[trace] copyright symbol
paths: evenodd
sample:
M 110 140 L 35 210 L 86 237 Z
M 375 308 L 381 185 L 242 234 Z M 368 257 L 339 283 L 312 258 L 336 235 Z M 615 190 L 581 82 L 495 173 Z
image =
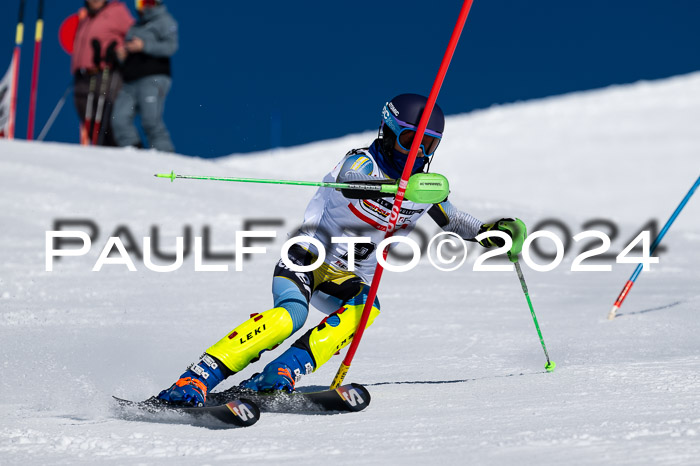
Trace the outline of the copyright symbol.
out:
M 438 270 L 447 272 L 455 270 L 462 266 L 466 259 L 467 255 L 467 244 L 460 236 L 452 232 L 443 232 L 434 236 L 429 242 L 427 252 L 430 263 Z M 446 258 L 443 253 L 445 245 L 455 250 L 461 248 L 464 254 L 455 253 Z M 462 256 L 461 261 L 454 265 L 457 260 L 460 255 Z M 435 248 L 431 247 L 435 242 Z M 451 267 L 446 267 L 451 265 Z

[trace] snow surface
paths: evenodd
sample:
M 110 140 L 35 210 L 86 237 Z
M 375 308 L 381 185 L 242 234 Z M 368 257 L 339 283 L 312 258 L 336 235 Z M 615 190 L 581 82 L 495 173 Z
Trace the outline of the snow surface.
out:
M 375 131 L 249 156 L 210 161 L 154 152 L 87 148 L 69 145 L 0 141 L 0 362 L 0 464 L 156 464 L 165 462 L 215 464 L 700 464 L 700 199 L 692 198 L 665 238 L 661 263 L 642 273 L 615 321 L 606 321 L 607 311 L 635 266 L 614 264 L 612 272 L 571 272 L 569 268 L 581 245 L 574 245 L 562 264 L 550 273 L 523 268 L 547 346 L 557 368 L 553 374 L 543 371 L 544 355 L 515 273 L 473 272 L 473 255 L 459 272 L 437 272 L 425 259 L 410 273 L 385 273 L 380 292 L 383 313 L 366 334 L 346 380 L 367 384 L 374 398 L 363 413 L 327 416 L 267 414 L 252 428 L 229 430 L 171 422 L 153 423 L 126 421 L 114 410 L 111 395 L 141 400 L 166 387 L 211 344 L 251 314 L 271 307 L 270 278 L 280 244 L 300 219 L 313 188 L 154 179 L 155 172 L 318 180 L 351 148 L 371 143 Z M 531 226 L 545 218 L 557 218 L 578 234 L 591 219 L 612 220 L 621 230 L 610 251 L 618 253 L 650 218 L 663 225 L 700 173 L 700 73 L 503 106 L 448 118 L 446 136 L 431 169 L 450 177 L 453 203 L 483 220 L 514 214 Z M 192 255 L 176 273 L 155 273 L 134 256 L 137 273 L 109 264 L 99 272 L 90 272 L 108 238 L 120 226 L 126 226 L 139 244 L 143 236 L 159 236 L 162 250 L 172 251 L 187 224 L 198 237 L 209 226 L 213 252 L 232 252 L 245 219 L 284 219 L 276 242 L 237 273 L 229 260 L 229 272 L 195 272 Z M 53 272 L 45 272 L 45 233 L 56 219 L 92 219 L 101 229 L 88 256 L 57 260 Z M 330 382 L 341 360 L 337 357 L 300 383 L 305 387 L 324 387 Z M 259 362 L 225 383 L 226 388 L 259 369 L 274 356 L 269 353 Z M 313 309 L 306 327 L 314 325 L 324 316 Z M 432 234 L 438 230 L 428 218 L 422 227 Z

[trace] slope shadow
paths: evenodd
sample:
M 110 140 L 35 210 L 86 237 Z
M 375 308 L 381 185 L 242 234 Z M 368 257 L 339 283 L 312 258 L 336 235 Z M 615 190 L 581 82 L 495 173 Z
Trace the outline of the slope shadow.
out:
M 467 379 L 444 380 L 426 381 L 396 381 L 380 382 L 368 384 L 363 384 L 367 387 L 371 386 L 392 385 L 415 384 L 453 384 L 471 382 L 482 380 L 485 380 L 497 378 L 505 378 L 510 377 L 531 375 L 540 374 L 546 374 L 548 371 L 539 371 L 537 372 L 522 373 L 514 374 L 498 375 L 483 377 Z
M 674 307 L 682 303 L 684 301 L 677 301 L 666 305 L 648 309 L 632 312 L 620 313 L 615 317 L 618 317 L 641 314 L 667 309 Z
M 60 419 L 64 419 L 67 421 L 73 421 L 71 422 L 67 422 L 62 425 L 90 425 L 107 423 L 113 420 L 109 418 L 103 419 L 97 419 L 85 416 L 72 414 L 68 413 L 69 414 L 59 414 L 54 416 L 55 418 Z

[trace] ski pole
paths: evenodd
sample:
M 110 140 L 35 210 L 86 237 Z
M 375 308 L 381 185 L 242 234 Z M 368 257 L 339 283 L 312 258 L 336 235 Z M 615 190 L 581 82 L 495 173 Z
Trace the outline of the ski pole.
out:
M 687 203 L 692 195 L 700 185 L 700 176 L 698 178 L 671 216 L 655 239 L 650 248 L 650 255 L 652 255 L 670 227 Z M 639 263 L 635 270 L 622 289 L 608 315 L 608 320 L 613 320 L 616 316 L 616 312 L 621 306 L 630 290 L 643 268 L 643 264 Z
M 98 145 L 98 137 L 100 132 L 106 96 L 111 76 L 110 68 L 108 66 L 104 66 L 102 72 L 100 83 L 99 95 L 93 128 L 92 138 L 91 136 L 92 145 Z
M 81 145 L 89 145 L 91 142 L 91 136 L 93 127 L 94 101 L 95 92 L 97 85 L 97 78 L 101 62 L 101 45 L 98 39 L 92 39 L 91 44 L 93 51 L 93 63 L 94 69 L 88 70 L 90 76 L 88 93 L 87 97 L 84 122 L 84 126 L 81 129 Z
M 72 83 L 67 87 L 62 96 L 57 103 L 49 118 L 40 133 L 37 139 L 39 141 L 43 141 L 48 132 L 52 126 L 55 120 L 62 109 L 69 94 L 72 88 Z
M 111 118 L 113 102 L 116 96 L 117 86 L 120 80 L 117 74 L 117 61 L 115 49 L 116 49 L 116 41 L 112 41 L 108 47 L 105 56 L 105 60 L 107 65 L 111 70 L 109 87 L 107 93 L 102 120 L 109 123 L 106 125 L 101 125 L 100 131 L 98 136 L 97 145 L 102 146 L 108 130 L 111 130 L 111 124 L 109 124 Z
M 198 176 L 188 175 L 176 175 L 172 170 L 170 174 L 155 174 L 156 177 L 171 179 L 171 182 L 178 178 L 189 179 L 241 182 L 311 186 L 351 190 L 343 194 L 348 198 L 364 198 L 362 194 L 355 193 L 354 191 L 372 191 L 388 194 L 380 197 L 390 197 L 398 192 L 400 187 L 394 179 L 378 179 L 366 184 L 362 182 L 349 183 L 335 182 L 322 182 L 287 180 L 243 178 Z M 434 204 L 442 202 L 449 194 L 449 183 L 444 176 L 436 173 L 419 173 L 410 177 L 405 189 L 405 198 L 418 203 Z
M 90 137 L 92 126 L 93 111 L 94 103 L 94 95 L 96 86 L 97 74 L 93 72 L 90 77 L 89 84 L 88 94 L 87 96 L 83 127 L 81 129 L 81 139 L 80 143 L 83 145 L 90 145 Z
M 515 261 L 514 263 L 517 274 L 532 316 L 534 324 L 538 334 L 540 342 L 544 352 L 546 359 L 545 369 L 549 372 L 552 372 L 556 366 L 555 362 L 550 360 L 546 346 L 541 332 L 529 294 L 527 286 L 518 261 Z
M 206 176 L 184 175 L 175 174 L 172 172 L 169 174 L 155 174 L 154 176 L 160 178 L 168 178 L 172 182 L 176 179 L 190 179 L 219 181 L 242 182 L 269 184 L 308 186 L 342 189 L 349 189 L 380 192 L 390 194 L 396 194 L 398 187 L 396 184 L 371 184 L 349 183 L 325 182 L 304 181 L 290 180 L 263 179 L 232 177 L 218 177 Z
M 110 76 L 110 82 L 109 89 L 107 94 L 102 117 L 102 121 L 110 122 L 113 104 L 112 100 L 114 99 L 116 93 L 118 78 L 115 78 L 115 73 L 113 70 Z M 107 133 L 111 130 L 111 124 L 106 125 L 101 125 L 98 137 L 97 145 L 102 146 Z
M 458 43 L 473 0 L 464 0 L 456 24 L 454 28 L 440 66 L 421 116 L 407 159 L 405 163 L 386 230 L 385 238 L 391 237 L 394 231 L 411 173 L 420 145 L 454 52 Z M 331 390 L 339 387 L 347 374 L 364 332 L 375 300 L 383 271 L 383 268 L 378 261 L 363 312 L 347 352 L 330 386 Z M 389 250 L 385 247 L 383 254 L 385 261 Z
M 32 71 L 29 112 L 27 128 L 27 140 L 33 140 L 36 108 L 37 100 L 38 82 L 41 48 L 43 33 L 43 16 L 44 0 L 38 0 L 38 13 L 35 28 L 35 39 Z
M 20 4 L 18 22 L 16 26 L 15 45 L 12 61 L 14 68 L 12 72 L 13 75 L 9 114 L 8 119 L 8 128 L 7 139 L 14 139 L 16 116 L 17 98 L 19 74 L 20 63 L 21 47 L 23 42 L 24 30 L 23 20 L 25 4 L 25 0 L 20 0 Z

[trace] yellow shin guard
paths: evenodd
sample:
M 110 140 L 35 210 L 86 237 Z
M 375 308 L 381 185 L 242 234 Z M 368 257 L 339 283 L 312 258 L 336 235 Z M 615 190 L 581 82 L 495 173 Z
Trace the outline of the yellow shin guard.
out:
M 319 325 L 303 336 L 301 340 L 308 339 L 299 346 L 308 346 L 314 359 L 317 369 L 329 360 L 332 356 L 350 343 L 353 338 L 361 317 L 364 308 L 364 304 L 357 305 L 346 305 L 338 311 L 332 314 Z M 373 321 L 380 312 L 377 308 L 373 306 L 369 315 L 367 326 L 371 325 Z M 332 326 L 327 322 L 335 315 L 341 320 L 336 326 Z
M 262 352 L 272 349 L 281 343 L 292 334 L 293 326 L 293 321 L 287 310 L 283 308 L 274 308 L 259 314 L 253 314 L 250 319 L 238 326 L 228 335 L 208 349 L 206 353 L 216 358 L 234 373 L 242 370 L 251 362 L 257 359 Z

